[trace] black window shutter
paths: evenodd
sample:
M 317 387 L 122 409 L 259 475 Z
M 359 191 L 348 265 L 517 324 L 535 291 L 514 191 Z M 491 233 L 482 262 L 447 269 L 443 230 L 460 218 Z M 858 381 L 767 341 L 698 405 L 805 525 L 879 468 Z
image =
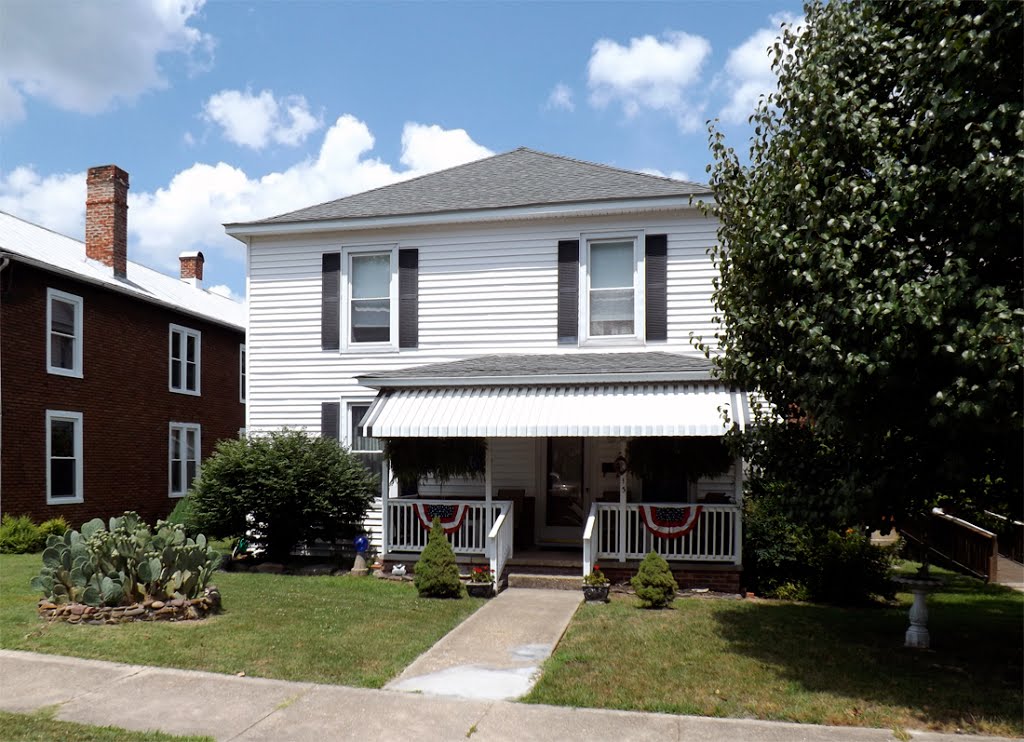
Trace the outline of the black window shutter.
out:
M 322 350 L 338 350 L 340 339 L 340 295 L 341 257 L 340 253 L 324 253 L 322 257 L 322 313 L 321 322 Z
M 400 249 L 398 254 L 399 270 L 399 348 L 418 348 L 418 249 Z
M 647 235 L 645 242 L 646 285 L 645 289 L 646 303 L 645 309 L 646 323 L 646 341 L 667 341 L 667 235 Z
M 323 402 L 321 408 L 321 437 L 340 440 L 340 402 Z
M 558 291 L 557 314 L 557 335 L 559 344 L 576 344 L 578 340 L 579 292 L 579 256 L 580 244 L 578 240 L 558 241 Z

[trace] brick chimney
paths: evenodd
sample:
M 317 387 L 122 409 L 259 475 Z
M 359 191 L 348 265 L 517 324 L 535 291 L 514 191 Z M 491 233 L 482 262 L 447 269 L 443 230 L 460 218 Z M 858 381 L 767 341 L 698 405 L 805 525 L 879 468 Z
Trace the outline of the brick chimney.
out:
M 87 257 L 96 260 L 113 269 L 114 276 L 126 278 L 127 258 L 127 194 L 129 186 L 128 173 L 114 165 L 89 168 L 87 179 L 86 220 L 85 240 Z
M 190 251 L 188 252 L 183 252 L 179 255 L 180 267 L 180 276 L 181 280 L 197 288 L 202 288 L 204 259 L 203 253 L 199 251 Z

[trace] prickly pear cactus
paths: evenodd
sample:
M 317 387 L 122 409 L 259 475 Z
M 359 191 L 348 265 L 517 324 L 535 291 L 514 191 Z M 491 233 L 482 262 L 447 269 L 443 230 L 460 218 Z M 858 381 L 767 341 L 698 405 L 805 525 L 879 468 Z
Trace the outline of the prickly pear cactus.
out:
M 102 520 L 95 519 L 83 524 L 81 531 L 69 531 L 62 536 L 49 536 L 43 555 L 43 567 L 30 584 L 53 603 L 76 602 L 94 606 L 126 605 L 146 599 L 194 598 L 201 595 L 221 558 L 209 545 L 202 534 L 194 540 L 187 537 L 182 526 L 158 521 L 154 532 L 133 512 L 127 512 L 122 516 L 109 519 L 109 530 Z

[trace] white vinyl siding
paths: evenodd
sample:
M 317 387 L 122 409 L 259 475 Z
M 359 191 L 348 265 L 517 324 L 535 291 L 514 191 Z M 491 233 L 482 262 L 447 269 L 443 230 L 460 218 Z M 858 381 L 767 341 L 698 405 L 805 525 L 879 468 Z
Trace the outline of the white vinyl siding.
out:
M 84 486 L 83 417 L 82 412 L 47 410 L 45 415 L 46 429 L 46 471 L 47 501 L 49 505 L 82 503 L 84 499 Z
M 84 303 L 81 297 L 50 288 L 47 292 L 47 318 L 46 333 L 47 371 L 52 374 L 81 378 L 83 374 L 83 309 Z
M 169 327 L 169 389 L 174 392 L 199 396 L 201 392 L 201 335 L 200 331 L 172 324 Z
M 201 426 L 197 424 L 172 422 L 169 426 L 169 437 L 168 454 L 169 460 L 168 487 L 169 497 L 184 497 L 198 473 L 201 456 Z
M 646 218 L 547 220 L 499 226 L 390 231 L 386 235 L 403 248 L 419 248 L 419 348 L 378 353 L 324 352 L 320 345 L 321 281 L 322 253 L 336 252 L 343 243 L 381 241 L 381 233 L 309 235 L 297 238 L 253 238 L 249 257 L 248 426 L 251 433 L 291 426 L 319 433 L 321 401 L 367 394 L 353 379 L 357 375 L 492 353 L 571 353 L 608 352 L 608 347 L 569 347 L 557 345 L 557 241 L 604 231 L 668 235 L 668 340 L 656 350 L 698 355 L 690 342 L 690 332 L 712 342 L 716 328 L 711 298 L 714 267 L 705 251 L 716 241 L 716 222 L 689 212 L 676 216 L 652 215 Z M 645 349 L 635 343 L 622 352 Z

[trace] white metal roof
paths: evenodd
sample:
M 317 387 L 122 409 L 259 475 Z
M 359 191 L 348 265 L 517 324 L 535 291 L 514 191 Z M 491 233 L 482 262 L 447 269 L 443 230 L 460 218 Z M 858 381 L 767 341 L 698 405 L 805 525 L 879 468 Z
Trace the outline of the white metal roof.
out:
M 719 436 L 727 431 L 721 410 L 728 410 L 729 418 L 743 427 L 749 424 L 750 415 L 745 394 L 716 383 L 683 383 L 468 387 L 387 390 L 380 393 L 362 421 L 367 435 L 375 437 L 531 437 L 560 436 L 599 437 Z
M 243 304 L 205 290 L 132 261 L 128 261 L 126 278 L 115 277 L 111 268 L 99 262 L 86 258 L 84 243 L 0 211 L 0 253 L 10 254 L 31 264 L 76 278 L 222 324 L 241 329 L 246 327 L 246 308 Z

